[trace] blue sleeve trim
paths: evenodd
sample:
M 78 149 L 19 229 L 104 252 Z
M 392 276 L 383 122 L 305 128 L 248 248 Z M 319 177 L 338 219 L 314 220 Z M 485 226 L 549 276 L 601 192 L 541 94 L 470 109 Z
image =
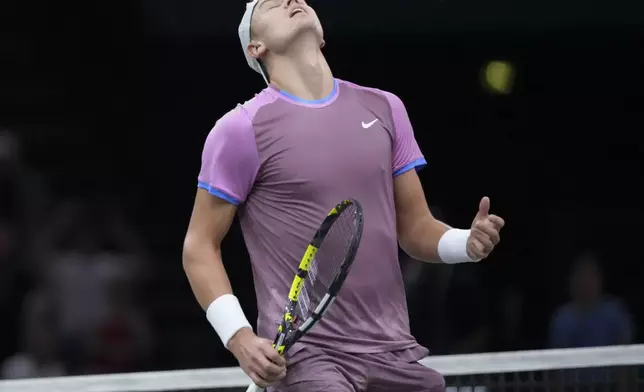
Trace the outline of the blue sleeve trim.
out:
M 420 158 L 406 165 L 395 172 L 393 174 L 394 177 L 398 176 L 412 169 L 416 169 L 417 171 L 421 169 L 428 164 L 424 158 Z
M 242 202 L 239 200 L 218 189 L 213 187 L 207 183 L 199 181 L 197 187 L 206 190 L 210 194 L 217 197 L 222 199 L 238 207 Z

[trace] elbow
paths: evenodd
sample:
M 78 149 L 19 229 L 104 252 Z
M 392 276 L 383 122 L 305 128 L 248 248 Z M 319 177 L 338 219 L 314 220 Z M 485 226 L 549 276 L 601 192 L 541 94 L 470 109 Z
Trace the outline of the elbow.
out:
M 400 248 L 410 257 L 417 260 L 422 260 L 422 256 L 418 250 L 418 245 L 414 243 L 414 242 L 411 238 L 403 236 L 399 236 L 398 240 Z
M 437 220 L 433 216 L 429 215 L 424 217 L 409 219 L 405 225 L 399 225 L 398 232 L 398 241 L 401 249 L 408 255 L 414 259 L 432 263 L 441 262 L 437 251 L 438 243 L 441 237 L 450 227 Z
M 397 226 L 399 247 L 406 253 L 413 258 L 418 258 L 423 241 L 427 230 L 428 218 L 415 216 L 404 219 L 400 219 Z
M 399 232 L 398 235 L 398 243 L 400 248 L 407 254 L 411 256 L 410 252 L 413 248 L 413 247 L 410 243 L 409 238 L 410 237 L 403 232 Z
M 195 263 L 198 259 L 198 253 L 200 248 L 199 243 L 196 238 L 188 234 L 184 240 L 182 252 L 182 262 L 184 270 L 186 270 Z
M 398 242 L 400 247 L 406 254 L 412 258 L 417 259 L 422 259 L 422 257 L 420 249 L 422 244 L 419 243 L 419 235 L 415 235 L 413 228 L 409 227 L 405 230 L 399 230 L 398 235 Z
M 189 242 L 187 238 L 184 241 L 182 252 L 182 263 L 184 270 L 186 270 L 192 262 L 192 260 L 194 260 L 192 247 L 190 242 Z
M 195 235 L 188 234 L 184 240 L 182 254 L 182 261 L 183 267 L 186 271 L 195 265 L 205 262 L 212 262 L 220 253 L 220 247 L 210 240 L 206 240 Z

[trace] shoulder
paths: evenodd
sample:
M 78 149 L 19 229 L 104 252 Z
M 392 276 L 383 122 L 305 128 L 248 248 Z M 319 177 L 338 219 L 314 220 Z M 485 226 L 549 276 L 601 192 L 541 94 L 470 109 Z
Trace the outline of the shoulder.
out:
M 618 298 L 610 296 L 607 296 L 604 300 L 602 304 L 602 309 L 603 307 L 604 312 L 608 313 L 611 315 L 628 315 L 628 310 L 624 303 Z
M 235 130 L 239 131 L 240 129 L 251 128 L 253 120 L 259 110 L 272 102 L 276 99 L 269 93 L 268 89 L 266 89 L 257 94 L 252 98 L 241 104 L 239 104 L 234 108 L 223 115 L 216 123 L 215 128 L 219 128 L 223 129 L 227 132 L 235 132 Z
M 273 93 L 271 89 L 267 87 L 263 90 L 257 94 L 251 99 L 242 104 L 237 107 L 246 117 L 251 124 L 259 111 L 266 108 L 278 100 L 278 97 Z
M 226 113 L 218 119 L 213 127 L 210 131 L 207 138 L 207 144 L 215 141 L 220 142 L 228 142 L 245 136 L 248 132 L 252 132 L 252 124 L 247 114 L 239 104 L 238 106 Z
M 392 109 L 400 106 L 404 106 L 402 100 L 395 94 L 389 91 L 384 90 L 376 88 L 359 85 L 355 83 L 350 82 L 338 79 L 340 86 L 341 86 L 354 91 L 363 96 L 375 98 L 387 103 Z
M 207 142 L 216 140 L 219 142 L 246 141 L 253 138 L 253 121 L 258 111 L 270 103 L 274 102 L 275 98 L 265 89 L 254 97 L 242 104 L 238 104 L 236 107 L 225 114 L 219 119 L 209 133 Z

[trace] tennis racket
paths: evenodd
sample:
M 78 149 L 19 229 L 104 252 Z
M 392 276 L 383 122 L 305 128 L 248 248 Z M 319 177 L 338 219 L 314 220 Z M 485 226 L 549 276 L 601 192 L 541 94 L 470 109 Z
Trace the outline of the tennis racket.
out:
M 288 349 L 318 323 L 339 292 L 351 268 L 361 240 L 363 228 L 363 213 L 361 205 L 355 200 L 345 200 L 332 209 L 322 223 L 307 248 L 302 258 L 290 289 L 284 315 L 279 326 L 273 345 L 282 357 Z M 253 383 L 248 387 L 247 392 L 259 392 L 265 390 Z

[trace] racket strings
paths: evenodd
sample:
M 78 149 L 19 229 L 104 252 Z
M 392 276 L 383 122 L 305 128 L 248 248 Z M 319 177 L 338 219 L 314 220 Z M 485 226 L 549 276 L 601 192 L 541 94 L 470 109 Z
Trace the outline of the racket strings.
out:
M 336 277 L 340 273 L 354 238 L 358 231 L 357 210 L 356 205 L 350 205 L 338 216 L 326 235 L 310 267 L 299 297 L 295 312 L 298 320 L 302 322 L 310 317 L 329 290 Z

